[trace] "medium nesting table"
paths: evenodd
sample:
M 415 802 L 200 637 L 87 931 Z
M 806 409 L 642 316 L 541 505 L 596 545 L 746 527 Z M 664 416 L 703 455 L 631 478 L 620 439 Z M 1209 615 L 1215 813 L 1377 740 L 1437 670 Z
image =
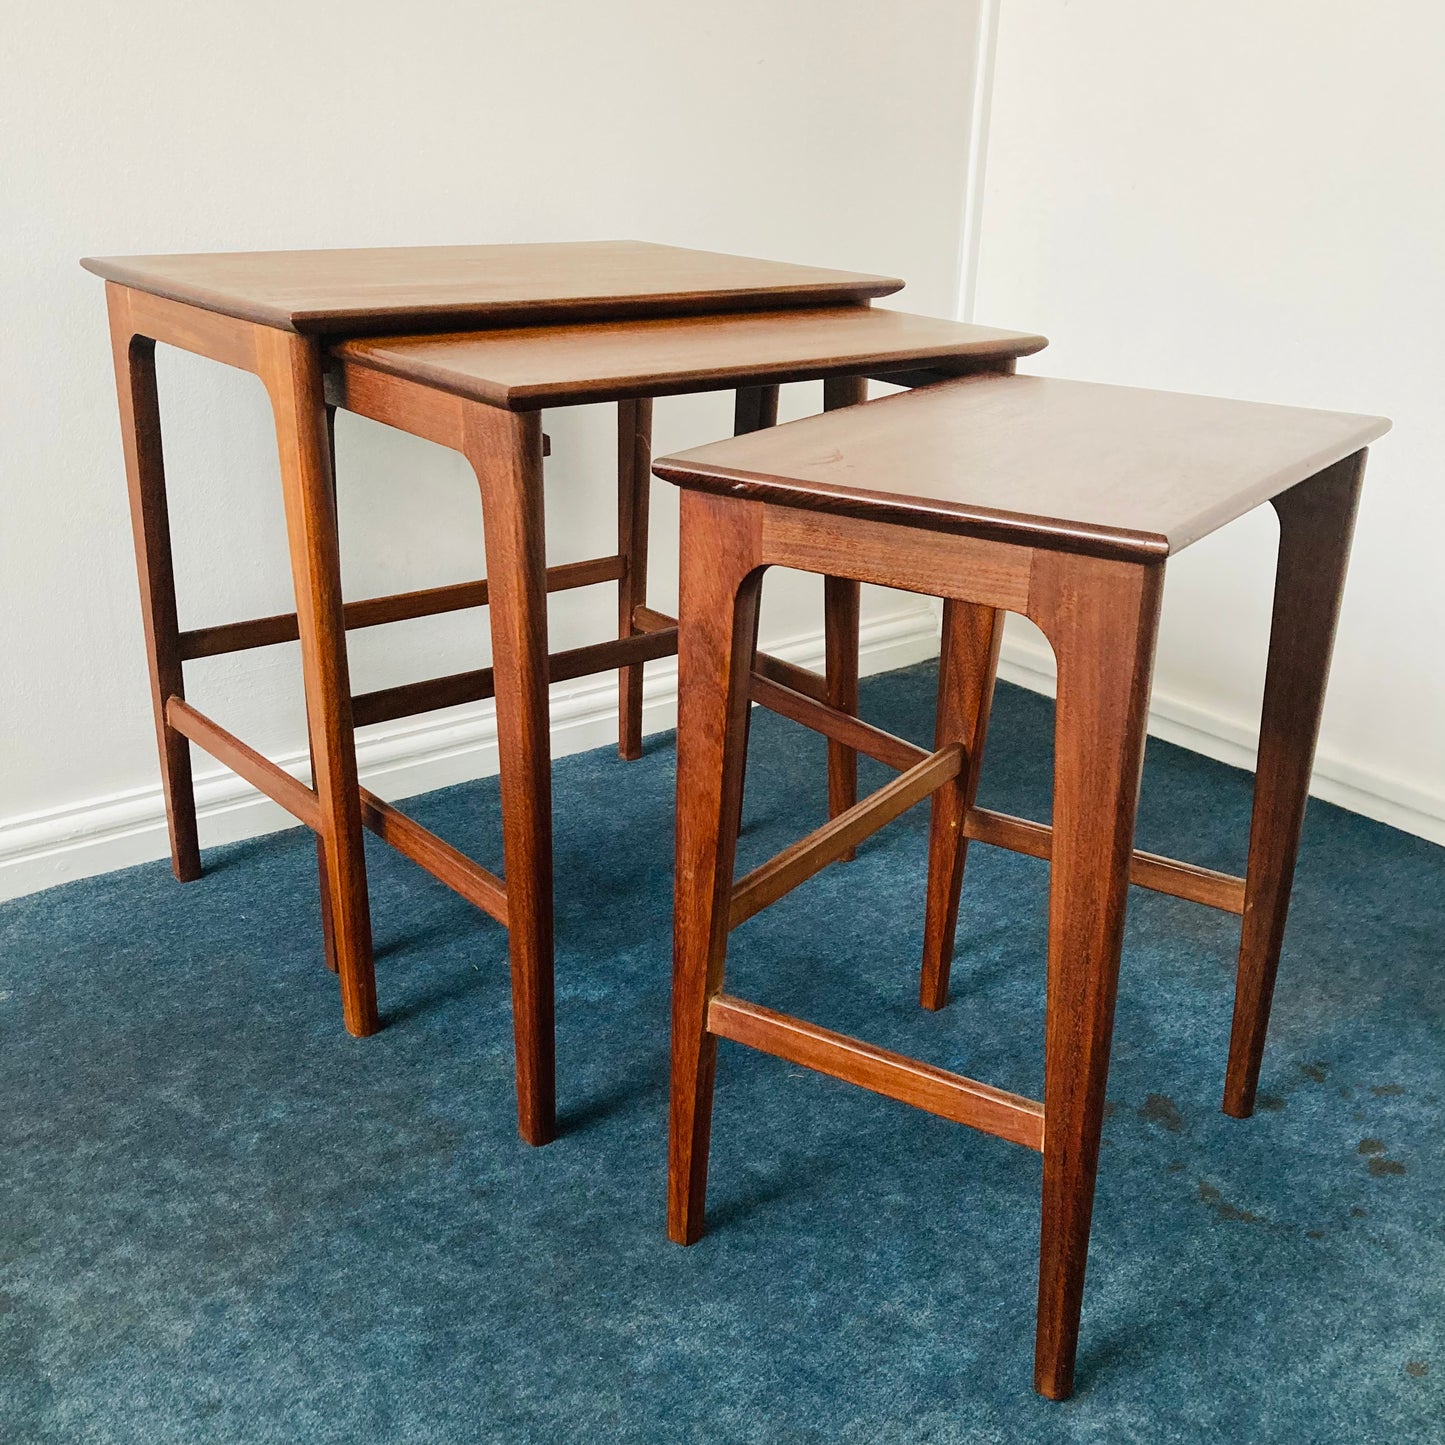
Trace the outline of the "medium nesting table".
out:
M 672 1239 L 688 1245 L 702 1235 L 717 1039 L 731 1039 L 1042 1152 L 1043 1182 L 1035 1388 L 1054 1399 L 1071 1392 L 1129 881 L 1244 913 L 1225 1108 L 1247 1115 L 1253 1102 L 1367 444 L 1389 428 L 1385 420 L 1010 375 L 948 383 L 665 458 L 654 470 L 682 487 L 676 900 L 668 1223 Z M 936 1007 L 945 993 L 968 837 L 1051 859 L 1043 1102 L 1037 1102 L 726 994 L 724 971 L 729 932 L 921 799 L 932 797 L 922 1001 Z M 772 564 L 883 584 L 945 598 L 935 750 L 931 753 L 823 705 L 807 721 L 901 771 L 892 783 L 734 883 L 759 582 Z M 1280 516 L 1280 547 L 1247 874 L 1241 881 L 1132 849 L 1162 579 L 1169 556 L 1267 501 Z M 974 807 L 1003 611 L 1028 615 L 1051 642 L 1058 668 L 1052 828 Z
M 620 407 L 624 536 L 646 512 L 651 398 L 727 388 L 739 391 L 739 429 L 766 424 L 780 383 L 822 378 L 828 408 L 856 403 L 869 374 L 912 381 L 1012 367 L 1014 359 L 1045 344 L 1039 337 L 853 306 L 720 316 L 655 319 L 346 342 L 336 347 L 328 394 L 338 406 L 462 452 L 479 477 L 494 661 L 485 669 L 359 696 L 351 701 L 356 723 L 380 721 L 488 696 L 496 698 L 506 882 L 498 879 L 368 795 L 365 812 L 378 831 L 509 928 L 519 1119 L 522 1136 L 540 1144 L 554 1133 L 552 853 L 547 683 L 674 654 L 676 620 L 647 606 L 642 574 L 645 533 L 631 545 L 636 571 L 622 588 L 619 640 L 549 654 L 545 594 L 567 567 L 548 569 L 543 528 L 540 407 L 616 401 Z M 856 710 L 857 581 L 830 578 L 826 601 L 829 665 L 826 678 L 759 654 L 756 700 L 797 716 L 820 706 Z M 856 797 L 856 752 L 841 738 L 830 757 L 830 803 L 844 813 Z
M 106 279 L 133 523 L 174 871 L 184 881 L 200 875 L 188 741 L 218 757 L 316 831 L 328 958 L 340 976 L 346 1028 L 363 1036 L 379 1026 L 361 831 L 366 825 L 509 926 L 518 1046 L 518 1109 L 522 1136 L 542 1144 L 556 1131 L 552 1049 L 550 794 L 546 718 L 546 681 L 618 666 L 623 680 L 621 749 L 634 756 L 640 743 L 642 662 L 673 650 L 670 622 L 645 607 L 646 509 L 652 395 L 736 386 L 738 430 L 769 425 L 781 381 L 825 376 L 830 406 L 853 402 L 874 369 L 910 384 L 989 367 L 1004 369 L 1044 342 L 1036 337 L 888 318 L 867 308 L 901 281 L 630 242 L 542 245 L 116 258 L 83 263 Z M 258 374 L 275 413 L 296 613 L 181 631 L 174 586 L 154 363 L 157 340 Z M 490 579 L 342 605 L 329 416 L 337 404 L 462 448 L 481 479 Z M 353 727 L 494 694 L 499 709 L 507 884 L 358 786 Z M 619 540 L 616 554 L 547 569 L 540 504 L 541 405 L 619 398 Z M 314 786 L 302 785 L 194 708 L 184 697 L 185 660 L 300 639 Z M 345 630 L 487 604 L 492 610 L 493 668 L 351 698 Z M 846 708 L 856 685 L 856 583 L 828 584 L 829 679 L 776 663 L 770 670 L 778 693 Z M 545 592 L 605 582 L 619 585 L 619 639 L 548 658 Z M 830 789 L 840 810 L 850 802 L 850 749 L 830 748 Z M 739 316 L 739 331 L 697 329 L 703 317 L 767 307 L 768 317 Z M 493 333 L 378 341 L 377 336 L 485 326 Z

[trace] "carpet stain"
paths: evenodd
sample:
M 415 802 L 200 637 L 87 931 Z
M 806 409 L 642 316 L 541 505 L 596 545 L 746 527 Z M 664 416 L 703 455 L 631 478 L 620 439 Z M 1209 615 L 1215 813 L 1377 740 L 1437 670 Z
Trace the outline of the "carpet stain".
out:
M 1137 1112 L 1140 1119 L 1146 1122 L 1158 1124 L 1168 1131 L 1174 1133 L 1182 1132 L 1183 1119 L 1175 1102 L 1170 1096 L 1161 1094 L 1149 1094 Z
M 1201 1179 L 1197 1181 L 1199 1199 L 1210 1206 L 1220 1219 L 1239 1222 L 1264 1224 L 1270 1222 L 1264 1217 L 1254 1212 L 1240 1208 L 1225 1200 L 1218 1188 L 1210 1184 L 1205 1180 Z
M 1392 1083 L 1383 1085 L 1372 1086 L 1371 1093 L 1378 1097 L 1391 1097 L 1403 1095 L 1405 1091 L 1402 1085 Z
M 1282 1096 L 1270 1093 L 1260 1093 L 1257 1097 L 1257 1109 L 1276 1113 L 1285 1111 L 1287 1104 L 1286 1099 Z
M 1406 1374 L 1413 1378 L 1422 1378 L 1428 1374 L 1429 1366 L 1427 1362 L 1415 1360 L 1406 1361 L 1404 1368 Z
M 1361 1155 L 1379 1155 L 1385 1152 L 1385 1144 L 1380 1139 L 1372 1137 L 1365 1137 L 1360 1140 L 1357 1147 L 1357 1152 Z
M 1311 1063 L 1302 1063 L 1297 1065 L 1300 1072 L 1311 1081 L 1318 1083 L 1323 1083 L 1327 1080 L 1328 1068 L 1328 1062 L 1315 1062 Z
M 1371 1175 L 1376 1177 L 1395 1176 L 1403 1176 L 1407 1174 L 1407 1167 L 1402 1161 L 1379 1157 L 1371 1157 L 1369 1161 L 1368 1168 Z

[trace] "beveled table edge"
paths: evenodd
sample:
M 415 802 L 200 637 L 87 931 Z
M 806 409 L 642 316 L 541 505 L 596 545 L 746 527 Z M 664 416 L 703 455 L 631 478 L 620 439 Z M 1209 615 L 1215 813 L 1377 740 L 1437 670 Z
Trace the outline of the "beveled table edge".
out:
M 460 330 L 483 330 L 507 326 L 690 315 L 762 309 L 786 310 L 867 302 L 903 290 L 903 278 L 838 271 L 838 279 L 799 283 L 792 286 L 735 287 L 716 290 L 613 295 L 552 300 L 479 303 L 431 303 L 420 305 L 308 309 L 245 301 L 204 286 L 160 281 L 126 263 L 163 258 L 154 256 L 92 256 L 79 259 L 83 270 L 131 289 L 247 322 L 308 335 L 338 337 Z M 250 254 L 220 252 L 212 253 L 176 253 L 184 256 Z M 823 271 L 831 269 L 784 262 L 804 270 Z M 399 248 L 340 248 L 358 251 Z

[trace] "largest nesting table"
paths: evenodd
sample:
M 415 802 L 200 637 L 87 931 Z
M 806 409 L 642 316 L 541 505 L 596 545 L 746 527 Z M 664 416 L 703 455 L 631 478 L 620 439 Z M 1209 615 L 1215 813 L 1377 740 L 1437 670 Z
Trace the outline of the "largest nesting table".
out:
M 635 756 L 640 742 L 642 662 L 676 652 L 675 623 L 645 605 L 646 517 L 651 397 L 677 392 L 737 389 L 737 431 L 770 424 L 781 382 L 823 377 L 828 407 L 859 401 L 870 374 L 912 383 L 985 370 L 1007 370 L 1044 339 L 869 309 L 870 299 L 900 289 L 897 280 L 631 242 L 119 258 L 83 263 L 106 278 L 132 517 L 174 872 L 183 882 L 201 876 L 188 741 L 223 761 L 316 832 L 328 960 L 339 975 L 346 1028 L 361 1037 L 379 1028 L 362 834 L 367 826 L 509 928 L 520 1133 L 535 1144 L 554 1137 L 551 824 L 547 682 L 618 667 L 622 681 L 622 752 Z M 157 340 L 257 374 L 268 391 L 275 419 L 296 613 L 182 632 L 173 577 L 154 360 Z M 481 483 L 488 579 L 343 604 L 329 418 L 339 406 L 463 451 Z M 488 696 L 496 696 L 504 827 L 505 883 L 359 785 L 353 728 Z M 619 533 L 616 553 L 548 569 L 543 531 L 540 408 L 594 401 L 619 402 Z M 299 639 L 314 783 L 308 788 L 198 711 L 184 696 L 185 660 Z M 346 658 L 346 629 L 483 605 L 490 607 L 493 667 L 353 697 Z M 856 689 L 857 583 L 841 579 L 827 588 L 830 675 L 825 678 L 760 657 L 759 700 L 796 712 L 820 701 L 847 708 Z M 609 581 L 619 585 L 618 639 L 553 655 L 547 645 L 546 593 Z M 830 750 L 830 798 L 838 813 L 852 805 L 854 752 L 838 744 Z

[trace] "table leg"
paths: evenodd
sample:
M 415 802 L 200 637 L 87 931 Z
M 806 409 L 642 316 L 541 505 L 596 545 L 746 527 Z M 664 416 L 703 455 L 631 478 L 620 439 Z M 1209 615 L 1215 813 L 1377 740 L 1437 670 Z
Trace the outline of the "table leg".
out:
M 270 395 L 275 421 L 299 629 L 314 780 L 320 814 L 321 851 L 346 1028 L 355 1036 L 367 1036 L 379 1028 L 372 951 L 372 943 L 339 570 L 339 548 L 323 402 L 319 349 L 312 339 L 268 328 L 256 329 L 257 370 Z
M 618 549 L 624 568 L 619 584 L 619 638 L 635 636 L 634 610 L 646 603 L 648 552 L 652 402 L 649 397 L 618 403 Z M 638 663 L 619 670 L 619 754 L 631 761 L 641 756 L 644 666 Z
M 1280 523 L 1280 541 L 1257 767 L 1233 1021 L 1223 1107 L 1225 1113 L 1243 1119 L 1253 1111 L 1288 908 L 1365 460 L 1363 450 L 1273 499 Z
M 967 844 L 964 828 L 966 815 L 977 795 L 1003 628 L 1002 615 L 992 608 L 947 599 L 944 604 L 935 744 L 935 750 L 957 741 L 965 748 L 965 766 L 958 776 L 934 792 L 931 804 L 929 859 L 920 1001 L 924 1008 L 938 1010 L 946 1004 Z
M 682 516 L 679 621 L 679 697 L 676 861 L 668 1205 L 668 1236 L 680 1245 L 696 1242 L 703 1230 L 717 1042 L 707 1029 L 708 1002 L 721 989 L 746 760 L 749 683 L 756 644 L 761 579 L 752 510 L 687 489 L 680 496 Z
M 1034 1388 L 1049 1398 L 1066 1399 L 1072 1389 L 1115 1004 L 1163 569 L 1162 564 L 1141 565 L 1056 553 L 1036 559 L 1029 612 L 1053 645 L 1058 665 L 1054 813 L 1048 949 L 1043 1192 Z
M 324 956 L 328 970 L 337 974 L 338 968 L 334 924 L 332 914 L 329 881 L 330 874 L 323 835 L 318 832 L 315 838 Z M 327 445 L 330 472 L 333 509 L 337 503 L 335 448 L 335 406 L 328 403 L 325 407 Z M 314 790 L 316 775 L 316 759 L 313 747 L 310 751 L 310 771 Z M 308 723 L 308 746 L 311 729 Z
M 777 425 L 780 389 L 777 385 L 763 385 L 751 387 L 738 388 L 735 393 L 734 435 L 742 435 Z
M 553 878 L 545 552 L 540 413 L 516 413 L 479 405 L 468 408 L 465 446 L 481 489 L 490 604 L 513 1005 L 519 1133 L 531 1145 L 548 1144 L 556 1135 L 553 952 Z
M 179 881 L 192 881 L 202 876 L 189 742 L 166 722 L 166 702 L 171 697 L 185 697 L 154 358 L 155 342 L 133 330 L 127 291 L 108 286 L 111 337 L 150 680 L 173 871 Z
M 828 704 L 855 717 L 859 707 L 859 641 L 861 585 L 853 579 L 824 577 L 825 665 Z M 854 749 L 831 738 L 827 741 L 829 817 L 835 818 L 856 804 L 858 797 L 858 755 Z M 861 403 L 867 399 L 867 378 L 844 376 L 824 380 L 824 411 L 830 411 Z M 852 861 L 856 851 L 850 848 L 838 858 L 840 862 Z

